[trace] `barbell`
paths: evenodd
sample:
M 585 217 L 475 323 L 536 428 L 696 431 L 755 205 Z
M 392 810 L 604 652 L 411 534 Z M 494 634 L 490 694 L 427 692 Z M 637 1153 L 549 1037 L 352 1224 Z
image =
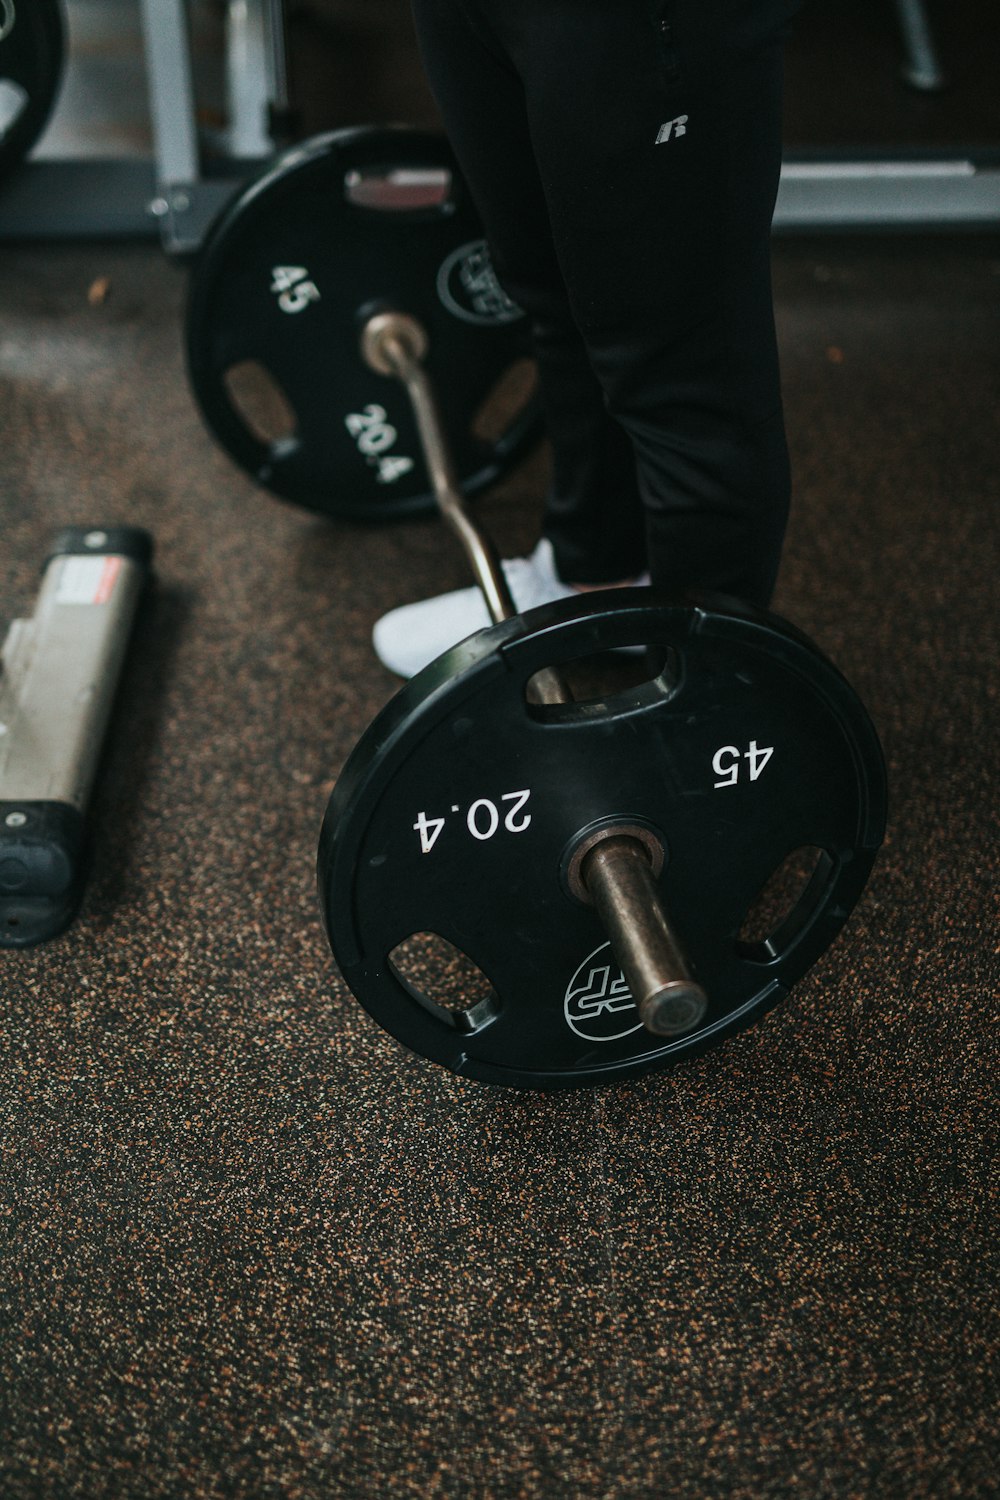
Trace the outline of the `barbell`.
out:
M 361 344 L 370 366 L 396 378 L 409 393 L 442 514 L 468 554 L 494 624 L 440 657 L 406 685 L 364 734 L 334 788 L 320 838 L 319 889 L 329 941 L 348 986 L 377 1021 L 407 1046 L 459 1073 L 492 1083 L 541 1088 L 611 1081 L 690 1056 L 759 1019 L 833 942 L 860 895 L 885 831 L 885 774 L 879 743 L 868 715 L 845 679 L 801 633 L 769 613 L 709 598 L 679 605 L 651 589 L 603 590 L 516 615 L 492 548 L 458 493 L 426 368 L 426 332 L 409 316 L 383 310 L 365 323 Z M 462 976 L 454 994 L 442 996 L 435 987 L 449 965 Z M 645 670 L 620 652 L 646 647 Z
M 761 1018 L 836 939 L 861 895 L 885 832 L 886 776 L 879 741 L 866 710 L 844 677 L 807 637 L 774 614 L 710 595 L 678 601 L 650 588 L 590 592 L 517 615 L 492 545 L 465 501 L 483 482 L 482 453 L 466 463 L 469 412 L 521 346 L 507 341 L 520 320 L 482 280 L 486 305 L 504 314 L 475 324 L 456 317 L 445 292 L 458 244 L 477 231 L 452 161 L 440 176 L 443 146 L 411 132 L 344 132 L 292 153 L 238 199 L 213 234 L 193 287 L 187 339 L 195 388 L 215 422 L 220 374 L 235 355 L 281 367 L 283 387 L 308 402 L 285 437 L 233 455 L 277 492 L 325 512 L 376 517 L 435 506 L 463 546 L 494 623 L 442 655 L 401 688 L 362 736 L 333 788 L 317 855 L 320 904 L 330 946 L 347 985 L 375 1020 L 409 1049 L 469 1078 L 520 1087 L 551 1088 L 616 1081 L 692 1056 Z M 536 418 L 522 411 L 486 466 L 495 476 L 514 457 Z M 368 410 L 395 436 L 363 454 L 354 417 Z M 339 239 L 329 246 L 310 227 L 332 194 Z M 410 467 L 379 480 L 379 464 L 403 457 Z M 470 286 L 481 276 L 485 253 L 480 240 Z M 396 502 L 373 498 L 400 483 Z M 299 488 L 303 455 L 314 465 Z

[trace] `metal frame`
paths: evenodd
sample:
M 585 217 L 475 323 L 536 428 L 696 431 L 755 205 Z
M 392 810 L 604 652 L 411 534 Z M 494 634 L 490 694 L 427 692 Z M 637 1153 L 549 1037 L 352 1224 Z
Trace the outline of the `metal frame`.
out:
M 281 0 L 229 0 L 227 12 L 226 80 L 228 124 L 223 140 L 225 165 L 221 175 L 204 171 L 204 143 L 198 129 L 191 46 L 185 0 L 140 0 L 149 83 L 157 188 L 151 210 L 160 223 L 161 238 L 168 252 L 182 253 L 196 250 L 224 201 L 253 168 L 273 154 L 271 122 L 277 111 L 287 108 L 287 80 Z
M 774 220 L 775 232 L 870 229 L 899 230 L 920 228 L 987 229 L 1000 226 L 1000 148 L 994 151 L 963 152 L 874 154 L 868 158 L 789 153 L 783 164 Z
M 29 159 L 0 191 L 0 238 L 158 235 L 172 255 L 196 252 L 222 205 L 273 150 L 272 124 L 288 107 L 282 0 L 229 0 L 227 12 L 226 88 L 229 122 L 213 165 L 198 125 L 186 0 L 140 0 L 153 136 L 153 159 Z M 940 153 L 885 152 L 840 157 L 820 152 L 788 153 L 783 166 L 774 222 L 776 234 L 838 229 L 995 228 L 1000 222 L 1000 146 L 996 150 L 952 149 Z M 894 0 L 904 48 L 903 74 L 916 88 L 935 89 L 944 83 L 923 0 Z
M 159 235 L 168 253 L 195 252 L 222 205 L 250 173 L 273 154 L 272 123 L 288 111 L 288 94 L 281 0 L 229 0 L 226 13 L 225 87 L 228 124 L 213 143 L 212 162 L 205 133 L 199 129 L 187 0 L 139 0 L 154 152 L 151 158 L 30 158 L 0 190 L 0 239 Z
M 894 0 L 904 48 L 903 76 L 912 87 L 927 91 L 938 91 L 945 86 L 946 78 L 937 53 L 924 0 Z

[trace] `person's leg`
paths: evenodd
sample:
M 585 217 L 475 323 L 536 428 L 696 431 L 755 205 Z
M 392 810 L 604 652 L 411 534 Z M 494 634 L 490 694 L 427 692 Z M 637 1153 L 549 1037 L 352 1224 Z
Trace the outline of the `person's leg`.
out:
M 528 131 L 570 309 L 611 414 L 627 432 L 637 459 L 653 579 L 676 593 L 692 588 L 718 589 L 766 604 L 773 588 L 787 513 L 789 481 L 770 286 L 770 224 L 780 165 L 782 48 L 780 23 L 788 0 L 472 0 L 523 87 Z M 491 228 L 503 273 L 515 289 L 530 279 L 535 255 L 512 210 L 513 226 L 495 215 Z M 603 501 L 614 516 L 613 496 Z
M 501 280 L 534 319 L 557 482 L 546 509 L 544 531 L 556 552 L 542 557 L 541 586 L 611 582 L 641 565 L 634 465 L 637 460 L 653 579 L 676 593 L 705 587 L 768 603 L 779 559 L 789 488 L 769 278 L 769 229 L 780 159 L 781 46 L 777 14 L 795 8 L 794 0 L 413 0 L 424 57 L 452 142 L 483 217 Z M 452 640 L 483 624 L 474 607 Z M 392 626 L 397 638 L 417 625 L 409 617 Z M 529 567 L 526 593 L 535 594 L 540 581 Z
M 646 567 L 644 524 L 631 441 L 620 426 L 608 417 L 603 393 L 570 310 L 564 278 L 553 246 L 545 188 L 539 178 L 522 82 L 469 0 L 414 0 L 413 11 L 426 72 L 467 184 L 483 220 L 498 275 L 507 291 L 530 317 L 539 373 L 540 395 L 552 456 L 552 477 L 542 529 L 553 546 L 559 577 L 579 585 L 615 582 L 641 573 Z

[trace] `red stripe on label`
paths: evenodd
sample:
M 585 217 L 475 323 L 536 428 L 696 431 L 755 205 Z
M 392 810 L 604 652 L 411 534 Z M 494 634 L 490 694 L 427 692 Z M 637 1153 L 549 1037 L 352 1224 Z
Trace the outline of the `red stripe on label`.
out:
M 94 603 L 100 605 L 108 603 L 113 593 L 114 587 L 121 569 L 122 561 L 121 557 L 109 557 L 105 559 L 100 579 L 94 597 Z

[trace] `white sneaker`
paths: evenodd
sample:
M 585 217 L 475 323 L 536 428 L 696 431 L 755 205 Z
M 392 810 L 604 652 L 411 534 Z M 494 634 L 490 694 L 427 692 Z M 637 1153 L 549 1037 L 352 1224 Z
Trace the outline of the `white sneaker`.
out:
M 472 586 L 394 609 L 377 621 L 373 631 L 373 644 L 380 661 L 390 670 L 403 677 L 410 677 L 449 648 L 492 623 L 479 586 Z M 519 612 L 575 594 L 576 590 L 561 581 L 556 574 L 551 543 L 543 537 L 530 557 L 504 561 L 502 565 L 514 602 Z M 647 576 L 637 581 L 649 583 Z

